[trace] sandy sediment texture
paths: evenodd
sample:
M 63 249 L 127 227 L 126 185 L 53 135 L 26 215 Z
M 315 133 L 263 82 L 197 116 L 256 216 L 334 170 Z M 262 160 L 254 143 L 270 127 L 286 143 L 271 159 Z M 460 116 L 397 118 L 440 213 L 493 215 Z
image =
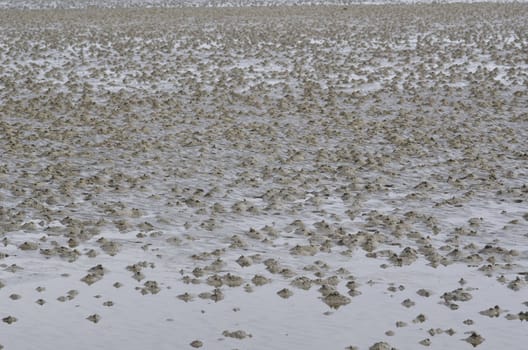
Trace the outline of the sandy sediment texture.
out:
M 528 60 L 528 6 L 524 4 L 436 4 L 431 5 L 315 6 L 256 8 L 25 10 L 0 10 L 0 319 L 0 340 L 7 349 L 28 348 L 26 331 L 37 332 L 44 349 L 68 346 L 68 339 L 54 336 L 53 328 L 39 328 L 50 315 L 58 315 L 52 323 L 67 333 L 99 331 L 84 344 L 92 348 L 126 337 L 132 348 L 143 348 L 149 337 L 137 337 L 135 329 L 150 329 L 160 342 L 174 348 L 230 348 L 245 344 L 253 348 L 320 348 L 324 347 L 386 349 L 466 347 L 514 348 L 526 333 L 528 276 Z M 186 331 L 176 339 L 171 323 Z

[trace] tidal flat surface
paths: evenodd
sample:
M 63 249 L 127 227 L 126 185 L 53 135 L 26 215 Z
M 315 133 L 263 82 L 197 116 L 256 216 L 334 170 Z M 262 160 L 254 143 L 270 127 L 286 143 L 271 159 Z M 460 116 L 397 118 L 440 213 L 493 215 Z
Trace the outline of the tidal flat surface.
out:
M 528 327 L 528 4 L 382 5 L 156 9 L 0 10 L 0 324 L 0 348 L 9 349 L 373 349 L 523 349 Z

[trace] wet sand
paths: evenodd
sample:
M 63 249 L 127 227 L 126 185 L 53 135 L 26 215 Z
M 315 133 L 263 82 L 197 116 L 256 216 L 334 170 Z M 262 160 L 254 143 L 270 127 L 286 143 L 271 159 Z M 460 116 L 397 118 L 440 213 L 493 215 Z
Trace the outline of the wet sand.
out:
M 528 4 L 451 4 L 447 5 L 311 6 L 259 8 L 4 10 L 0 12 L 0 309 L 0 344 L 6 349 L 57 348 L 202 349 L 354 349 L 472 349 L 521 349 L 527 331 L 528 299 L 528 107 Z

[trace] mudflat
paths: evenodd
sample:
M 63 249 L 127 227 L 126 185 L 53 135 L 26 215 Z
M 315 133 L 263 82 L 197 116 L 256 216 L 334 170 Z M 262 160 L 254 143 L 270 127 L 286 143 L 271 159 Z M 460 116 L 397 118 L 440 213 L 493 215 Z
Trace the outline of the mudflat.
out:
M 9 349 L 383 349 L 521 349 L 526 339 L 528 312 L 528 4 L 473 4 L 302 6 L 218 8 L 152 8 L 0 10 L 0 320 L 0 348 Z

